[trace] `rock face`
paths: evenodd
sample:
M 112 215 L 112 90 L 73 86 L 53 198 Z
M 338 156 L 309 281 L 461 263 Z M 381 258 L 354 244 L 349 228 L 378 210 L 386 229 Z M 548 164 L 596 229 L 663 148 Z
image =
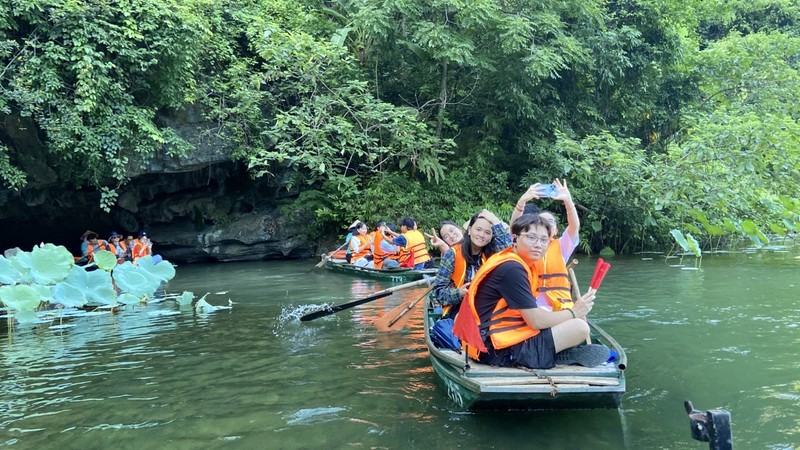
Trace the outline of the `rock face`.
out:
M 21 192 L 0 189 L 0 250 L 15 247 L 29 250 L 41 241 L 64 245 L 75 254 L 79 254 L 81 234 L 86 230 L 96 231 L 106 239 L 112 230 L 125 234 L 135 234 L 140 230 L 146 230 L 154 243 L 154 252 L 175 263 L 203 261 L 247 261 L 269 259 L 305 258 L 314 255 L 315 246 L 306 234 L 307 225 L 314 220 L 313 214 L 294 208 L 277 205 L 292 200 L 267 181 L 253 181 L 241 165 L 230 161 L 230 153 L 218 142 L 209 138 L 199 139 L 197 117 L 185 112 L 185 117 L 164 119 L 196 147 L 197 151 L 183 158 L 160 156 L 138 171 L 130 182 L 120 189 L 116 204 L 108 214 L 100 209 L 100 193 L 93 189 L 76 189 L 65 186 L 47 166 L 41 142 L 23 131 L 36 129 L 32 124 L 7 119 L 3 125 L 7 136 L 13 136 L 11 151 L 28 154 L 25 168 L 34 179 Z

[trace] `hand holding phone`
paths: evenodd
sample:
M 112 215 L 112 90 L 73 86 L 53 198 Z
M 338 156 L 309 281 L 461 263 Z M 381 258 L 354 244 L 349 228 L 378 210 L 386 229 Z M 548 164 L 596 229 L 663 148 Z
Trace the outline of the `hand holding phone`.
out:
M 545 185 L 541 185 L 541 196 L 547 198 L 553 198 L 557 196 L 558 194 L 558 187 L 554 184 L 549 184 Z

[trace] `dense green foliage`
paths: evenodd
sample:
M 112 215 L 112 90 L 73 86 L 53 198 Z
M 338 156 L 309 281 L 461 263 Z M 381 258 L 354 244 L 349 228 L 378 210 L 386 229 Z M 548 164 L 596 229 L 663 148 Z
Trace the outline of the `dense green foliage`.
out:
M 318 212 L 313 232 L 320 235 L 336 231 L 356 218 L 371 222 L 411 215 L 426 229 L 445 219 L 464 220 L 484 206 L 508 217 L 516 199 L 530 183 L 566 178 L 580 207 L 585 248 L 630 251 L 659 246 L 672 241 L 672 228 L 688 232 L 707 245 L 746 234 L 760 244 L 768 233 L 784 235 L 800 228 L 800 47 L 800 7 L 792 0 L 614 0 L 509 1 L 487 0 L 318 1 L 260 0 L 217 2 L 198 0 L 39 0 L 24 2 L 1 0 L 0 5 L 0 116 L 32 117 L 46 145 L 48 159 L 65 179 L 103 189 L 106 208 L 133 166 L 143 164 L 160 151 L 180 155 L 192 147 L 157 118 L 193 104 L 205 113 L 209 132 L 223 138 L 255 177 L 272 177 L 276 184 L 299 193 L 297 204 Z M 24 187 L 26 174 L 20 170 L 21 152 L 0 132 L 0 179 L 11 188 Z

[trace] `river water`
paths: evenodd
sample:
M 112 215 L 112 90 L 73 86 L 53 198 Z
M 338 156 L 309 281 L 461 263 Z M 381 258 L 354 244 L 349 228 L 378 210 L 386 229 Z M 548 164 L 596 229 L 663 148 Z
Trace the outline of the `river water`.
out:
M 725 409 L 732 413 L 734 444 L 739 448 L 793 449 L 800 445 L 800 360 L 797 356 L 800 316 L 800 252 L 778 249 L 704 256 L 700 270 L 686 270 L 656 254 L 611 258 L 612 267 L 602 286 L 591 316 L 626 348 L 628 391 L 619 410 L 462 412 L 448 399 L 430 367 L 420 318 L 413 319 L 402 333 L 378 333 L 370 323 L 401 302 L 421 295 L 421 290 L 399 291 L 389 297 L 310 322 L 300 322 L 297 318 L 327 303 L 344 303 L 392 285 L 311 269 L 311 262 L 269 262 L 180 266 L 166 291 L 177 293 L 188 290 L 218 306 L 234 302 L 232 309 L 202 315 L 169 301 L 129 308 L 116 314 L 100 313 L 47 326 L 18 326 L 0 335 L 0 445 L 12 448 L 109 448 L 122 449 L 271 448 L 491 448 L 702 449 L 709 445 L 692 440 L 682 401 L 691 399 L 698 410 Z M 583 257 L 575 271 L 586 288 L 595 260 Z M 689 256 L 682 262 L 692 268 L 695 259 Z

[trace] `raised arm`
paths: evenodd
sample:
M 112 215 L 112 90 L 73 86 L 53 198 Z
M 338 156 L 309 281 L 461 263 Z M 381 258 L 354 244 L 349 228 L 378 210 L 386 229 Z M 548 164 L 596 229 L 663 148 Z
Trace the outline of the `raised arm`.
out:
M 566 180 L 561 180 L 557 178 L 553 181 L 557 188 L 558 192 L 554 199 L 563 201 L 566 210 L 568 227 L 567 225 L 566 233 L 574 240 L 578 237 L 580 229 L 580 222 L 578 214 L 570 192 L 567 186 Z
M 539 199 L 543 185 L 540 183 L 536 183 L 529 186 L 525 193 L 519 199 L 516 204 L 509 223 L 512 224 L 520 216 L 524 213 L 524 209 L 526 204 L 530 201 L 534 199 Z

